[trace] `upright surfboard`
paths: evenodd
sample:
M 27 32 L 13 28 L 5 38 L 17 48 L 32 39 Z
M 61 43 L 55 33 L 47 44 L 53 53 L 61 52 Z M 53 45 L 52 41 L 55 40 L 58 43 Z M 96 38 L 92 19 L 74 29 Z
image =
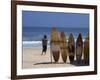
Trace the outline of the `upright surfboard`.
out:
M 67 49 L 67 41 L 66 36 L 63 30 L 60 34 L 60 41 L 61 43 L 60 44 L 61 54 L 63 62 L 66 63 L 67 57 L 67 52 L 68 54 Z
M 71 33 L 68 40 L 68 50 L 70 63 L 72 63 L 74 61 L 75 51 L 75 43 L 73 34 Z
M 76 43 L 76 59 L 78 63 L 82 60 L 83 47 L 83 42 L 81 33 L 79 33 Z
M 57 29 L 53 27 L 51 31 L 51 39 L 50 43 L 51 53 L 53 56 L 54 61 L 57 62 L 58 62 L 60 54 L 60 45 L 59 34 L 57 30 L 55 30 Z
M 89 32 L 86 36 L 86 38 L 84 42 L 84 62 L 87 64 L 89 64 Z

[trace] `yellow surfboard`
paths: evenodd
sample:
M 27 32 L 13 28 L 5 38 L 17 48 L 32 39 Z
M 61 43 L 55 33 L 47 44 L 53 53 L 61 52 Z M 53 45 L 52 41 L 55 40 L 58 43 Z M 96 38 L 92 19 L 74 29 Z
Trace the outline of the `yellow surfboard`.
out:
M 72 63 L 74 61 L 75 53 L 75 42 L 73 34 L 71 33 L 68 40 L 68 51 L 70 63 Z
M 53 56 L 54 61 L 57 62 L 58 62 L 60 54 L 60 45 L 59 34 L 57 30 L 55 30 L 57 29 L 53 27 L 51 31 L 51 39 L 50 43 L 51 53 Z
M 88 64 L 89 64 L 89 32 L 86 36 L 86 38 L 84 44 L 84 62 Z
M 61 43 L 60 44 L 61 54 L 63 62 L 66 62 L 67 58 L 67 52 L 68 54 L 67 50 L 68 52 L 67 47 L 67 41 L 66 36 L 63 30 L 60 35 L 60 41 Z

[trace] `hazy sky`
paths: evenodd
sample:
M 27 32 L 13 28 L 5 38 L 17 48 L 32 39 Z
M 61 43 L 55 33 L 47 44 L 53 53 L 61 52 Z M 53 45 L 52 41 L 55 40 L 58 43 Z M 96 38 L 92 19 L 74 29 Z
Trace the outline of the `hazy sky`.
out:
M 89 27 L 89 14 L 85 14 L 79 13 L 81 14 L 77 13 L 64 13 L 58 12 L 60 13 L 56 12 L 46 12 L 32 11 L 22 11 L 22 25 L 28 27 L 54 27 L 52 26 L 59 27 L 75 27 L 73 28 L 77 27 L 81 27 L 79 28 L 85 27 Z

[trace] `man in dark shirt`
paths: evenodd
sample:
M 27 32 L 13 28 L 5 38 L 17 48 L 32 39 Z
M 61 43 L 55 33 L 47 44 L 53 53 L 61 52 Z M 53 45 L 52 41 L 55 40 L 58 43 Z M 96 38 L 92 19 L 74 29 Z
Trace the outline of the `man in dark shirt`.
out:
M 43 51 L 46 55 L 47 47 L 47 40 L 48 42 L 47 37 L 45 34 L 44 37 L 42 40 L 42 54 L 43 56 Z

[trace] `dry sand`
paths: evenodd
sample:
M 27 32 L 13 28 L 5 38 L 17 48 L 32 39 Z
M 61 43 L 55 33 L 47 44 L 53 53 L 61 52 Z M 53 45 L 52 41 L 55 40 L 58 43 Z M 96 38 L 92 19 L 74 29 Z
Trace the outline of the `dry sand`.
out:
M 22 68 L 27 69 L 25 68 L 30 68 L 28 69 L 33 68 L 42 68 L 55 67 L 70 67 L 77 66 L 76 63 L 72 64 L 70 64 L 69 59 L 68 57 L 66 63 L 63 63 L 61 56 L 61 54 L 58 62 L 59 63 L 54 63 L 53 57 L 52 56 L 52 61 L 53 63 L 51 63 L 50 53 L 50 49 L 48 49 L 46 54 L 42 55 L 41 56 L 42 50 L 43 49 L 31 48 L 23 48 L 23 57 L 22 61 L 23 65 Z M 80 65 L 84 65 L 82 62 Z

